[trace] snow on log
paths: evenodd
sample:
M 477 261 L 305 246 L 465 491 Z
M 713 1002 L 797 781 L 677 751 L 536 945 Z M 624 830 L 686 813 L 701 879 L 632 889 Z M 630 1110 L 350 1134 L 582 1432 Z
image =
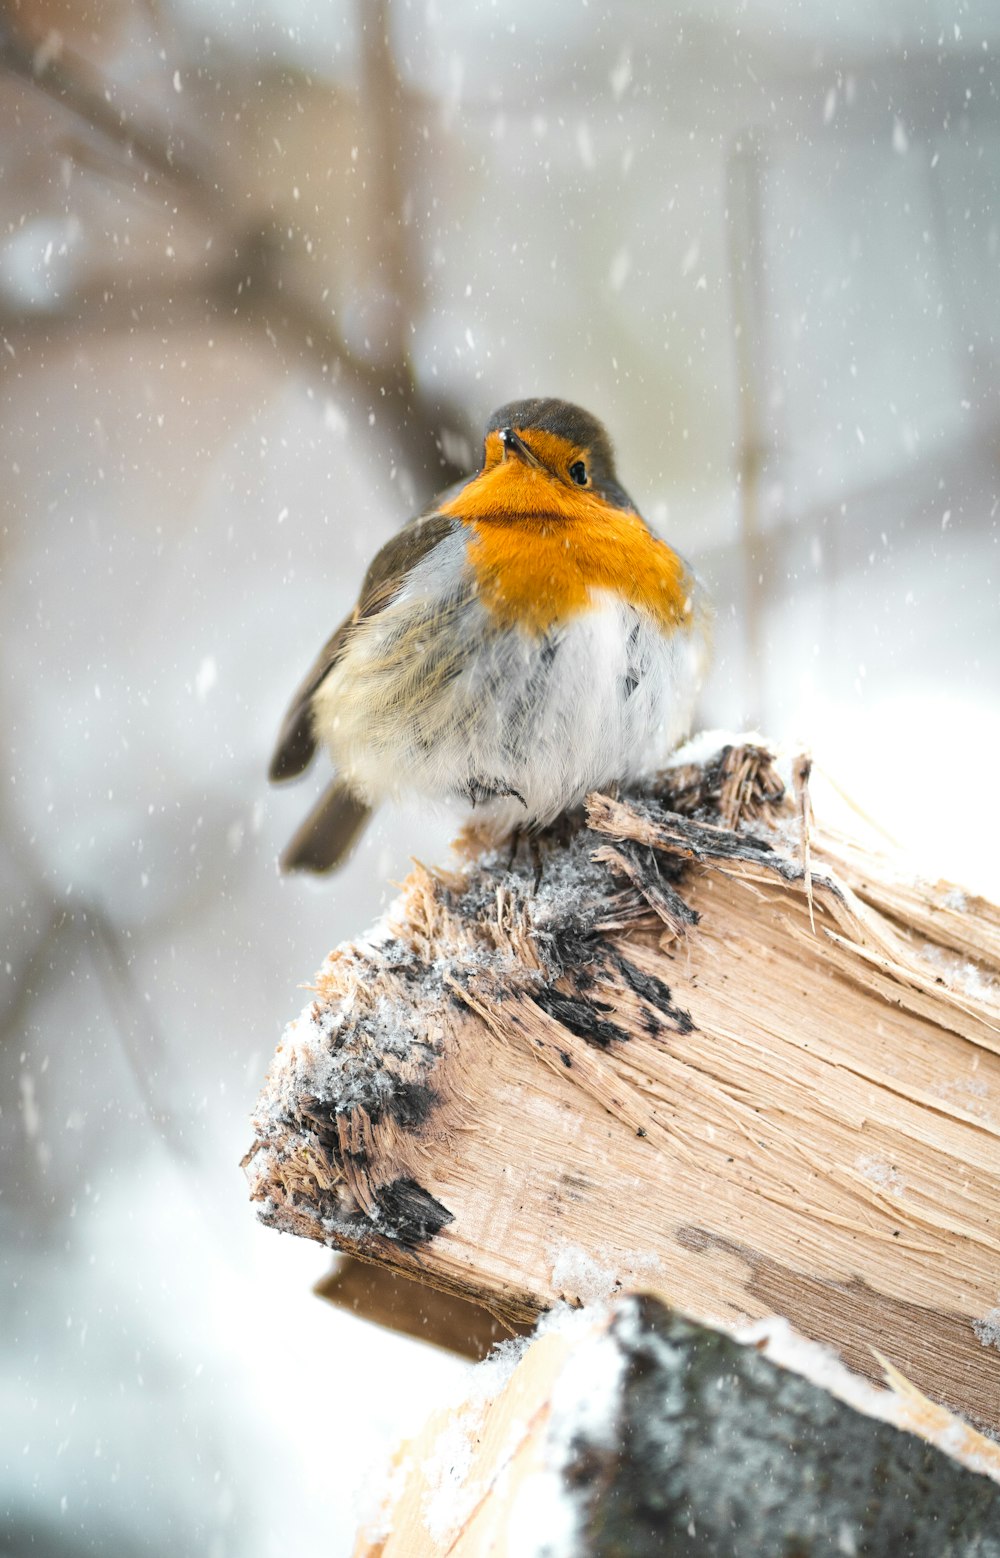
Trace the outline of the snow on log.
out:
M 807 763 L 794 764 L 786 784 L 764 746 L 746 741 L 673 766 L 650 791 L 588 798 L 587 816 L 531 848 L 474 853 L 460 874 L 415 868 L 390 912 L 366 938 L 333 951 L 317 978 L 311 1003 L 285 1033 L 258 1103 L 246 1168 L 264 1221 L 414 1277 L 523 1325 L 560 1300 L 578 1304 L 623 1288 L 652 1290 L 692 1317 L 732 1325 L 777 1314 L 872 1379 L 879 1374 L 874 1348 L 926 1393 L 988 1430 L 1000 1431 L 1000 910 L 948 885 L 929 886 L 873 849 L 809 819 Z

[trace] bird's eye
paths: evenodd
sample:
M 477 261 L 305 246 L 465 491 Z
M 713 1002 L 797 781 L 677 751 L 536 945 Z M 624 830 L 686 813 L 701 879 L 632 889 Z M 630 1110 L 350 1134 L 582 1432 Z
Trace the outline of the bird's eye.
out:
M 588 483 L 588 473 L 585 463 L 581 460 L 577 460 L 569 466 L 568 474 L 575 483 L 585 487 Z

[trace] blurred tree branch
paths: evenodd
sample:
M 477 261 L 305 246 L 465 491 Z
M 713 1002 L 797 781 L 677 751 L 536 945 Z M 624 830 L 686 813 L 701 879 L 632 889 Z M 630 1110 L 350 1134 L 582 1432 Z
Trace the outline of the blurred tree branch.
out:
M 406 145 L 408 127 L 404 93 L 391 52 L 388 0 L 356 0 L 355 11 L 361 46 L 361 91 L 363 120 L 370 173 L 373 258 L 383 286 L 384 331 L 383 350 L 389 361 L 407 362 L 406 320 L 417 304 L 417 291 L 412 252 L 406 242 L 405 203 L 400 160 Z
M 374 270 L 381 282 L 381 330 L 366 339 L 364 356 L 348 345 L 334 311 L 317 306 L 297 284 L 275 224 L 244 213 L 224 158 L 186 123 L 181 131 L 144 110 L 113 106 L 120 95 L 91 63 L 50 35 L 33 43 L 8 22 L 0 24 L 0 70 L 30 92 L 42 95 L 86 132 L 85 142 L 71 145 L 70 154 L 79 166 L 104 162 L 106 172 L 120 172 L 123 157 L 135 199 L 169 185 L 169 206 L 164 206 L 164 226 L 180 218 L 194 225 L 208 260 L 177 280 L 171 275 L 122 279 L 112 274 L 92 274 L 53 306 L 26 308 L 0 304 L 0 333 L 8 362 L 36 342 L 54 345 L 118 331 L 232 325 L 268 339 L 285 372 L 300 363 L 345 390 L 348 409 L 367 427 L 373 420 L 387 464 L 404 464 L 424 497 L 462 474 L 441 448 L 441 428 L 467 432 L 465 414 L 419 385 L 407 347 L 408 326 L 418 295 L 419 260 L 407 240 L 402 179 L 405 95 L 390 50 L 388 0 L 373 4 L 359 4 L 357 18 L 362 44 L 361 90 L 372 177 L 365 183 Z
M 198 196 L 208 208 L 212 191 L 203 185 L 203 172 L 197 160 L 188 160 L 168 136 L 138 122 L 124 111 L 113 108 L 110 89 L 88 79 L 92 69 L 82 56 L 66 49 L 58 40 L 41 40 L 33 50 L 0 20 L 0 68 L 50 99 L 102 137 L 159 176 L 175 180 L 191 200 Z
M 168 1049 L 159 1027 L 136 984 L 122 933 L 99 904 L 92 901 L 79 903 L 71 909 L 52 901 L 33 947 L 15 976 L 7 1005 L 0 1016 L 0 1046 L 22 1041 L 35 1003 L 51 984 L 54 969 L 75 971 L 77 964 L 89 963 L 95 971 L 109 1007 L 112 1024 L 143 1109 L 158 1136 L 177 1159 L 188 1162 L 194 1157 L 180 1118 L 168 1101 L 163 1079 L 169 1068 Z

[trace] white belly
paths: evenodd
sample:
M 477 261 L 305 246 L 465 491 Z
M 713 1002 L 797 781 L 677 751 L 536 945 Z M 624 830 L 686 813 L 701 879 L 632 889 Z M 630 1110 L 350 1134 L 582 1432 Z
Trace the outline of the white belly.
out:
M 595 788 L 655 773 L 688 732 L 707 653 L 697 611 L 694 628 L 665 634 L 654 620 L 606 592 L 595 593 L 590 609 L 541 639 L 515 630 L 493 633 L 478 600 L 468 598 L 442 613 L 438 591 L 411 592 L 357 628 L 342 659 L 318 691 L 314 706 L 318 733 L 328 744 L 337 767 L 370 802 L 410 793 L 437 799 L 469 798 L 470 785 L 499 824 L 548 823 Z M 484 801 L 489 791 L 517 794 Z

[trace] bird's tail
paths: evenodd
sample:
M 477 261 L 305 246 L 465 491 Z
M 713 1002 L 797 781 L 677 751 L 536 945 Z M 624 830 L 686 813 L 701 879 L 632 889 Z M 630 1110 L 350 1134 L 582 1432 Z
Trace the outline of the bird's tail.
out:
M 329 785 L 299 828 L 281 856 L 280 867 L 283 872 L 303 871 L 321 873 L 338 868 L 349 856 L 372 814 L 371 807 L 359 799 L 343 781 L 338 779 Z

